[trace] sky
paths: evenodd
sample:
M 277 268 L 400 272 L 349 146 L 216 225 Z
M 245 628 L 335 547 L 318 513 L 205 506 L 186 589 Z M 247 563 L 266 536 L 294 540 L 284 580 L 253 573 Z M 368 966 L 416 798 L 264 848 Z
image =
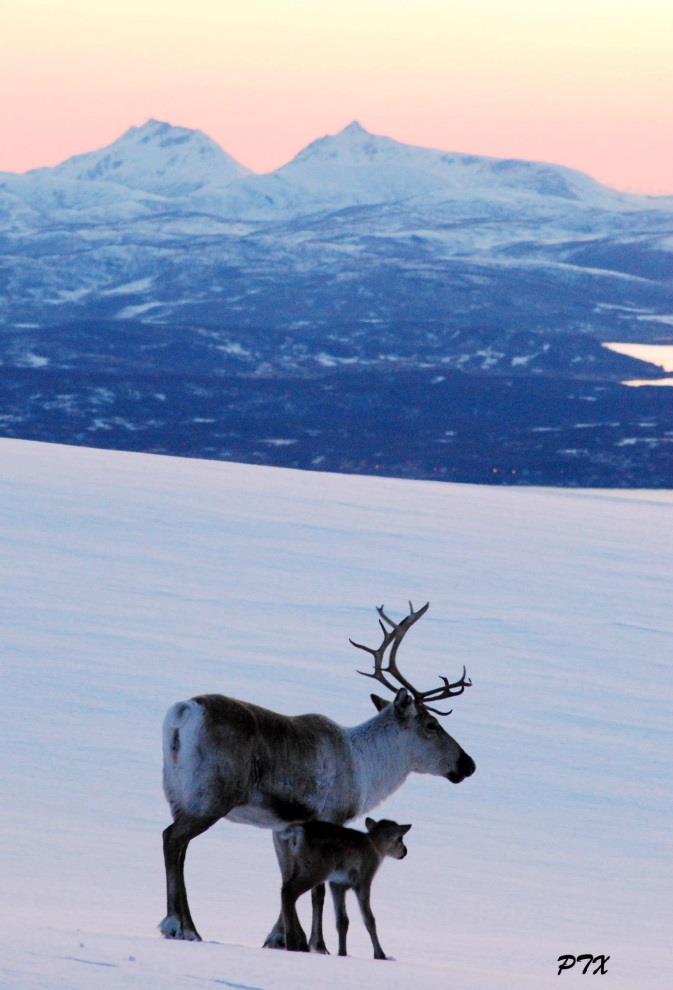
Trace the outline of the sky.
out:
M 269 171 L 286 162 L 312 139 L 337 131 L 356 118 L 369 130 L 413 144 L 461 152 L 555 162 L 584 170 L 606 184 L 628 191 L 673 194 L 673 8 L 671 0 L 318 0 L 99 0 L 0 0 L 0 170 L 22 171 L 108 144 L 128 128 L 151 117 L 203 130 L 239 161 L 257 171 Z

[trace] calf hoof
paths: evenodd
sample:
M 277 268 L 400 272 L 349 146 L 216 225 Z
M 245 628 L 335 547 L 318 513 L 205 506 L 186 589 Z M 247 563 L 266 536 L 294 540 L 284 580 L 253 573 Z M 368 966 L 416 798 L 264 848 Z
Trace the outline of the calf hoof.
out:
M 158 927 L 161 933 L 165 938 L 179 940 L 198 941 L 202 940 L 200 936 L 196 930 L 184 926 L 179 918 L 175 915 L 169 915 L 162 920 Z
M 309 947 L 311 952 L 319 954 L 330 954 L 328 950 L 324 941 L 319 941 L 321 942 L 313 943 L 314 942 L 309 943 Z

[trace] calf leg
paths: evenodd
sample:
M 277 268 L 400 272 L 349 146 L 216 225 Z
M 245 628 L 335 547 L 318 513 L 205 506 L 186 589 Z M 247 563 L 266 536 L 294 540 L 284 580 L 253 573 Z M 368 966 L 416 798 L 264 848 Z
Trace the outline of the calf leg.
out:
M 312 888 L 311 894 L 312 902 L 312 925 L 309 946 L 312 951 L 323 954 L 329 954 L 325 944 L 322 924 L 323 918 L 323 909 L 325 897 L 325 885 L 322 883 Z
M 347 933 L 349 925 L 349 921 L 346 910 L 345 902 L 347 887 L 341 884 L 330 883 L 330 889 L 334 904 L 339 944 L 338 952 L 339 956 L 347 956 Z
M 197 818 L 179 814 L 173 823 L 163 832 L 163 842 L 166 876 L 167 902 L 167 914 L 158 927 L 166 938 L 193 940 L 201 941 L 190 914 L 184 879 L 184 864 L 188 845 L 191 840 L 206 830 L 219 819 L 215 817 Z
M 355 889 L 364 923 L 370 936 L 374 950 L 374 959 L 385 959 L 387 958 L 381 946 L 377 935 L 375 919 L 370 906 L 370 893 L 369 888 L 363 886 Z

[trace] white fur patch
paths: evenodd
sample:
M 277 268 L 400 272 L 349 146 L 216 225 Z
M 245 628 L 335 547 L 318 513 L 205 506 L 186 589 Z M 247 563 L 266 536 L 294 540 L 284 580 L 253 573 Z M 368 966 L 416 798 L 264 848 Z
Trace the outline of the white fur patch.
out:
M 163 754 L 164 758 L 163 779 L 165 795 L 174 813 L 182 809 L 194 814 L 200 812 L 197 783 L 195 779 L 196 752 L 203 725 L 203 711 L 200 705 L 193 701 L 175 703 L 168 711 L 163 722 Z
M 189 929 L 183 929 L 179 918 L 175 915 L 167 915 L 158 926 L 161 933 L 167 938 L 189 940 L 187 941 L 198 940 L 197 934 Z

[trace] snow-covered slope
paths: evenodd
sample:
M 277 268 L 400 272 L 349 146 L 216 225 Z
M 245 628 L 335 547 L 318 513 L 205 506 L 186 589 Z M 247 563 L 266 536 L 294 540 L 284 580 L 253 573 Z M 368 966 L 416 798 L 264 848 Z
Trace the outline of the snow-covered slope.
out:
M 494 489 L 314 474 L 0 440 L 0 568 L 3 578 L 3 813 L 0 826 L 5 917 L 0 979 L 1 990 L 184 990 L 217 986 L 256 988 L 428 987 L 476 990 L 558 987 L 557 956 L 587 952 L 609 955 L 607 982 L 615 990 L 670 990 L 671 769 L 670 587 L 673 576 L 673 501 L 670 494 Z M 384 865 L 373 891 L 381 941 L 398 962 L 375 963 L 355 910 L 351 926 L 353 958 L 307 957 L 258 949 L 277 911 L 278 883 L 268 832 L 221 823 L 191 844 L 187 870 L 193 913 L 208 944 L 164 943 L 154 929 L 164 910 L 160 834 L 169 817 L 160 789 L 160 723 L 168 704 L 202 691 L 222 691 L 286 712 L 319 711 L 350 725 L 370 716 L 369 683 L 354 672 L 360 661 L 346 638 L 376 639 L 375 603 L 400 613 L 408 599 L 431 598 L 431 611 L 403 646 L 403 664 L 423 684 L 467 666 L 475 685 L 456 702 L 447 727 L 477 760 L 477 774 L 456 788 L 436 778 L 412 778 L 379 811 L 414 822 L 406 861 Z M 335 941 L 328 907 L 327 942 Z

